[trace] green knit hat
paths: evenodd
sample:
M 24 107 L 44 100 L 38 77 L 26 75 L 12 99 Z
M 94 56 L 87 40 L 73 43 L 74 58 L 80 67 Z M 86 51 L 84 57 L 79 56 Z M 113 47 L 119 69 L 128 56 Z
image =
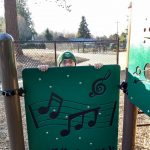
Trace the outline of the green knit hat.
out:
M 72 52 L 68 51 L 65 51 L 65 52 L 59 55 L 57 61 L 59 67 L 60 65 L 61 64 L 63 60 L 68 59 L 70 59 L 74 61 L 76 65 L 76 59 Z

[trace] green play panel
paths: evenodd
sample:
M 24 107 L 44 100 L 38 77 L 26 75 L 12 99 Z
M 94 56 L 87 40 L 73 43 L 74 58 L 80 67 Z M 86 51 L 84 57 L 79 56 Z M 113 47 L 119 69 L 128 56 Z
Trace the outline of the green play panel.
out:
M 138 107 L 146 114 L 150 116 L 150 32 L 149 23 L 150 15 L 147 13 L 149 9 L 149 1 L 147 0 L 144 2 L 141 0 L 137 1 L 133 0 L 133 9 L 131 29 L 132 29 L 131 35 L 131 39 L 130 44 L 131 42 L 129 57 L 129 62 L 128 81 L 128 96 L 132 103 L 136 105 Z
M 117 150 L 118 136 L 118 124 L 119 96 L 120 72 L 120 67 L 117 65 L 108 65 L 103 67 L 100 69 L 96 69 L 92 66 L 76 67 L 72 67 L 50 68 L 47 72 L 42 72 L 37 69 L 27 69 L 23 70 L 23 84 L 25 92 L 25 103 L 27 123 L 29 146 L 30 150 Z

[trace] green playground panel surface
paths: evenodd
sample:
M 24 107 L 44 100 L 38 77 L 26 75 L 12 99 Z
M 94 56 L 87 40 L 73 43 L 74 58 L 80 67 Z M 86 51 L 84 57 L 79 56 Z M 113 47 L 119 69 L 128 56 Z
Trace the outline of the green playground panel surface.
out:
M 42 72 L 35 68 L 24 69 L 22 74 L 23 76 L 23 85 L 25 92 L 25 104 L 27 124 L 29 147 L 30 150 L 109 150 L 117 150 L 118 138 L 119 95 L 120 73 L 120 67 L 117 65 L 106 65 L 100 69 L 96 69 L 91 66 L 73 67 L 49 68 L 46 72 Z
M 142 2 L 144 1 L 138 1 L 138 2 L 134 0 L 133 3 L 133 10 L 131 27 L 132 31 L 131 33 L 130 48 L 129 55 L 128 84 L 128 97 L 130 101 L 146 114 L 150 117 L 150 45 L 149 26 L 148 19 L 145 18 L 149 18 L 148 14 L 143 12 L 148 12 L 146 10 L 150 8 L 146 7 L 146 3 L 148 3 L 148 1 Z M 137 15 L 141 13 L 141 11 L 143 15 Z

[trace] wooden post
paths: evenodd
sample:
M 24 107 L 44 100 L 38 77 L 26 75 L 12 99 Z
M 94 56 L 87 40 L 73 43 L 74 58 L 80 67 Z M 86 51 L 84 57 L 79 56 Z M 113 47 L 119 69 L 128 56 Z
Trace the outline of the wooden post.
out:
M 9 136 L 10 142 L 11 150 L 25 150 L 24 143 L 23 133 L 21 112 L 19 95 L 17 94 L 9 96 L 4 96 L 4 101 L 6 113 L 8 129 Z M 14 53 L 13 44 L 13 38 L 8 34 L 0 34 L 0 67 L 2 70 L 2 74 L 1 72 L 2 78 L 2 90 L 17 90 L 18 88 L 17 70 L 16 69 Z
M 124 113 L 123 130 L 123 135 L 122 146 L 122 150 L 134 150 L 135 148 L 136 131 L 136 127 L 137 117 L 138 111 L 136 106 L 131 103 L 128 99 L 127 95 L 125 93 L 124 104 Z M 130 16 L 128 30 L 127 52 L 126 70 L 126 82 L 128 82 L 128 64 L 129 56 L 130 44 L 131 28 L 131 5 L 130 7 Z

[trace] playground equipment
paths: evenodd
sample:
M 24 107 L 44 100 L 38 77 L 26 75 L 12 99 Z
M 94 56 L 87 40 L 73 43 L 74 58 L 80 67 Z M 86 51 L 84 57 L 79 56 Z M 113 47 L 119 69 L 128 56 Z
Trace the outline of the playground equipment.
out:
M 136 122 L 138 111 L 137 107 L 136 106 L 149 116 L 150 116 L 150 101 L 149 103 L 150 95 L 149 91 L 150 87 L 150 64 L 150 57 L 149 52 L 150 46 L 149 39 L 150 35 L 149 18 L 148 14 L 149 6 L 148 8 L 149 1 L 147 0 L 143 2 L 144 1 L 139 1 L 133 0 L 130 6 L 130 18 L 128 34 L 128 53 L 126 74 L 127 92 L 126 90 L 125 101 L 124 123 L 123 138 L 123 142 L 122 146 L 123 150 L 130 149 L 134 149 L 135 143 L 136 125 L 137 127 Z
M 28 130 L 29 148 L 32 150 L 39 150 L 48 149 L 52 150 L 57 149 L 70 150 L 74 150 L 81 149 L 79 150 L 104 149 L 117 150 L 118 136 L 118 126 L 119 94 L 120 72 L 120 67 L 117 65 L 107 65 L 109 66 L 104 66 L 100 69 L 96 69 L 92 66 L 51 68 L 44 73 L 36 69 L 27 69 L 23 70 L 23 83 L 25 91 L 25 100 L 27 123 Z
M 50 68 L 47 73 L 43 73 L 36 69 L 23 70 L 24 88 L 26 91 L 25 100 L 26 98 L 26 106 L 27 122 L 29 137 L 29 146 L 31 150 L 35 150 L 48 149 L 53 150 L 60 149 L 64 150 L 73 148 L 78 149 L 87 149 L 91 150 L 91 147 L 95 149 L 107 149 L 112 150 L 117 149 L 118 108 L 119 104 L 118 98 L 119 82 L 119 66 L 105 66 L 97 72 L 95 77 L 92 73 L 94 68 L 90 67 L 64 68 Z M 149 100 L 150 96 L 149 92 L 150 86 L 149 82 L 150 78 L 150 62 L 149 47 L 150 31 L 149 22 L 147 14 L 149 0 L 144 1 L 146 2 L 133 0 L 133 8 L 132 21 L 129 25 L 128 36 L 128 56 L 126 71 L 126 80 L 121 87 L 125 93 L 123 138 L 122 147 L 123 150 L 134 150 L 135 146 L 136 122 L 138 111 L 137 106 L 146 114 L 150 117 L 150 104 Z M 6 34 L 2 34 L 0 37 L 0 58 L 2 71 L 2 81 L 4 100 L 5 102 L 10 140 L 12 150 L 24 150 L 24 145 L 21 122 L 21 117 L 19 97 L 20 90 L 17 83 L 15 63 L 12 44 L 12 37 Z M 108 113 L 108 126 L 106 131 L 106 113 Z M 101 122 L 105 123 L 101 126 L 98 126 Z M 78 94 L 74 93 L 78 89 Z M 65 94 L 64 90 L 69 92 Z M 141 8 L 143 14 L 141 16 Z M 63 81 L 59 79 L 63 77 Z M 80 74 L 76 72 L 81 72 Z
M 129 59 L 128 56 L 129 58 L 130 43 L 131 27 L 131 21 L 132 3 L 130 3 L 129 8 L 129 16 L 128 33 L 127 49 L 127 53 L 126 70 L 126 76 L 124 89 L 125 91 L 124 90 L 125 95 L 124 100 L 124 115 L 123 128 L 123 132 L 122 149 L 125 150 L 134 150 L 135 145 L 135 141 L 136 127 L 137 126 L 136 124 L 138 111 L 136 106 L 134 105 L 129 101 L 127 93 L 128 93 L 127 83 L 128 81 L 128 70 L 129 62 L 128 64 Z

